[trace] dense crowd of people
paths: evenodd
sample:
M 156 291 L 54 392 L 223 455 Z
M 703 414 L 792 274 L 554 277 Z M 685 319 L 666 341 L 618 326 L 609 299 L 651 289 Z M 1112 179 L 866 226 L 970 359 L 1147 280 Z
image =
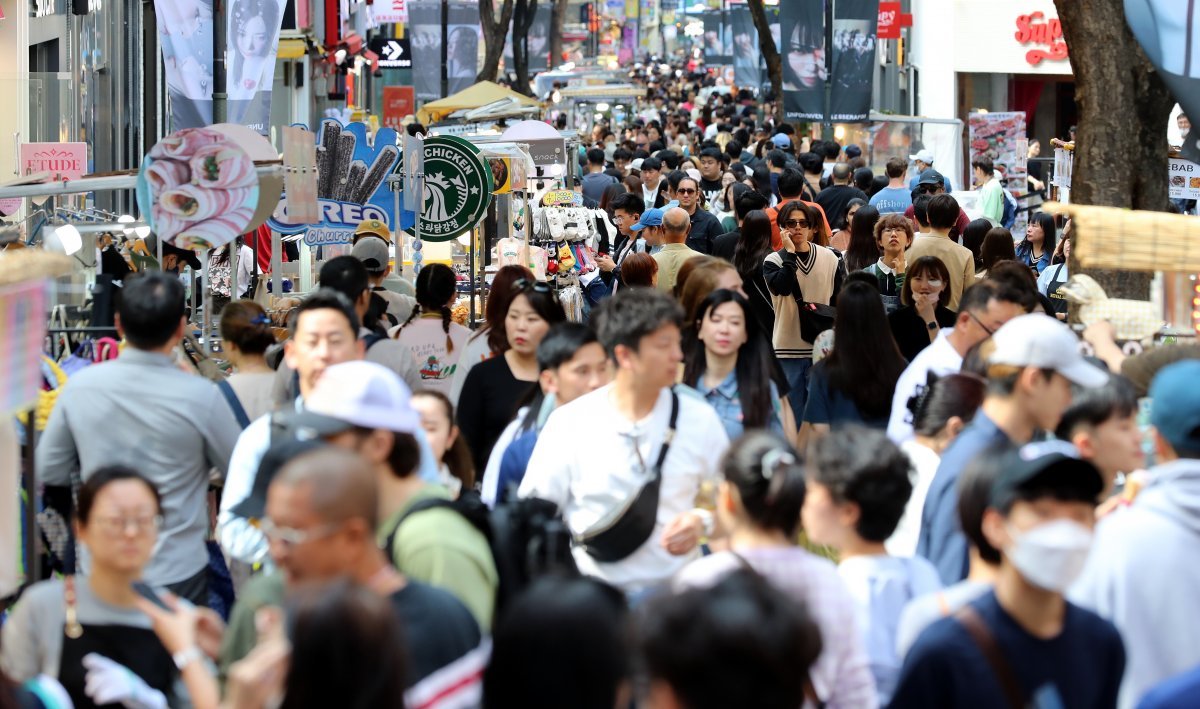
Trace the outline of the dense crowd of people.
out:
M 239 707 L 767 707 L 1174 707 L 1200 704 L 1196 549 L 1200 540 L 1200 367 L 1195 346 L 1171 345 L 1125 360 L 1104 322 L 1083 333 L 1101 360 L 1085 359 L 1057 289 L 1065 282 L 1070 228 L 1039 212 L 1017 238 L 995 216 L 997 181 L 986 159 L 973 165 L 986 216 L 969 220 L 925 149 L 869 165 L 857 146 L 811 139 L 765 116 L 749 96 L 715 91 L 711 81 L 643 72 L 647 101 L 626 125 L 597 124 L 580 156 L 577 190 L 598 221 L 601 289 L 585 322 L 570 322 L 552 286 L 517 264 L 498 269 L 475 332 L 453 323 L 454 272 L 427 263 L 405 294 L 390 288 L 384 235 L 361 233 L 351 253 L 323 263 L 317 290 L 295 303 L 281 349 L 261 306 L 234 298 L 219 325 L 234 375 L 219 385 L 180 370 L 175 355 L 189 327 L 180 280 L 155 270 L 127 278 L 117 306 L 123 354 L 72 376 L 59 396 L 35 455 L 47 507 L 65 510 L 77 554 L 57 559 L 59 575 L 29 587 L 2 624 L 0 706 Z

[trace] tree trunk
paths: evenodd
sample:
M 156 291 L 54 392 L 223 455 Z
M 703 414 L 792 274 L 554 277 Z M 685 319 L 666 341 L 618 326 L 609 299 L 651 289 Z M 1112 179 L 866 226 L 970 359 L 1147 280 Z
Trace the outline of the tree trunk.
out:
M 551 70 L 563 63 L 563 29 L 567 12 L 568 0 L 552 0 L 552 4 L 550 35 L 550 58 L 548 66 Z
M 776 123 L 782 123 L 784 119 L 783 96 L 782 59 L 770 31 L 763 0 L 748 0 L 747 4 L 758 34 L 760 46 L 765 60 L 775 99 L 774 111 Z
M 479 0 L 479 6 L 482 34 L 485 46 L 485 56 L 480 70 L 475 81 L 497 81 L 500 61 L 503 53 L 509 26 L 513 13 L 513 0 L 503 0 L 499 21 L 496 17 L 494 0 Z
M 1168 147 L 1166 127 L 1174 101 L 1159 74 L 1147 58 L 1126 24 L 1122 0 L 1055 0 L 1076 83 L 1075 96 L 1079 114 L 1071 195 L 1072 203 L 1160 211 L 1165 211 L 1168 204 Z M 1095 270 L 1087 272 L 1104 288 L 1108 296 L 1144 300 L 1149 299 L 1150 272 Z M 1079 272 L 1074 259 L 1069 265 L 1069 272 Z M 1087 240 L 1087 233 L 1077 237 Z M 1140 238 L 1135 233 L 1126 238 Z
M 513 58 L 514 62 L 513 71 L 515 78 L 513 88 L 523 94 L 533 96 L 529 68 L 528 33 L 535 19 L 537 7 L 537 0 L 516 0 L 513 16 L 512 30 L 513 40 Z

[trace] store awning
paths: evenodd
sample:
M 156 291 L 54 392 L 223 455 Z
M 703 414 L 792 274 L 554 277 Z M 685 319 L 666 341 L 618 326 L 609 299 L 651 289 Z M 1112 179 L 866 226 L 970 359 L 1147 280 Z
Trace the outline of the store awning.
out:
M 448 97 L 427 103 L 416 113 L 418 121 L 427 125 L 435 122 L 456 111 L 477 108 L 510 98 L 516 105 L 534 107 L 539 105 L 538 101 L 490 81 L 483 81 Z

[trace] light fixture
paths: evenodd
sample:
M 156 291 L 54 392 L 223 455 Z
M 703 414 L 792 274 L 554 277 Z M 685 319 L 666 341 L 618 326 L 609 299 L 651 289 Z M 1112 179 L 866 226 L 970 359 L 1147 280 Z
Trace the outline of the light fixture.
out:
M 610 109 L 610 104 L 601 102 L 603 103 L 598 103 L 596 107 L 598 111 L 605 112 Z
M 149 236 L 151 232 L 151 227 L 143 224 L 134 228 L 134 234 L 139 238 L 143 239 Z
M 49 227 L 44 240 L 44 245 L 48 250 L 59 252 L 69 256 L 79 252 L 82 248 L 82 237 L 78 229 L 73 225 L 65 223 L 54 227 Z
M 117 218 L 117 222 L 123 224 L 130 224 L 136 221 L 134 217 L 124 213 Z M 133 232 L 132 228 L 128 226 L 124 228 L 124 234 L 127 236 Z

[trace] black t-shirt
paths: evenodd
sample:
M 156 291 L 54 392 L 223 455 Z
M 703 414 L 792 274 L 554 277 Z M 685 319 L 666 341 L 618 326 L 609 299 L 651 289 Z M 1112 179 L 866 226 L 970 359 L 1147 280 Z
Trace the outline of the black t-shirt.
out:
M 734 230 L 720 235 L 714 239 L 712 255 L 722 258 L 732 263 L 733 255 L 740 237 L 740 231 Z
M 437 671 L 455 662 L 479 646 L 482 636 L 478 625 L 466 607 L 447 591 L 422 583 L 409 580 L 404 587 L 390 596 L 392 606 L 401 622 L 409 657 L 409 675 L 405 686 L 410 687 Z
M 1114 625 L 1091 612 L 1067 602 L 1062 633 L 1046 641 L 1027 633 L 999 604 L 993 591 L 971 603 L 988 627 L 1000 651 L 1012 669 L 1029 707 L 1074 709 L 1115 707 L 1126 658 L 1122 641 Z M 969 707 L 973 709 L 1009 709 L 1002 686 L 978 645 L 956 618 L 944 617 L 921 634 L 906 656 L 890 707 Z
M 904 306 L 889 315 L 889 324 L 894 338 L 903 356 L 910 362 L 925 348 L 931 344 L 926 323 L 912 306 Z M 938 304 L 935 310 L 935 318 L 940 328 L 953 327 L 957 317 L 954 312 Z
M 498 355 L 471 368 L 464 383 L 458 406 L 457 421 L 471 451 L 476 471 L 485 470 L 488 458 L 497 439 L 514 416 L 521 402 L 537 383 L 517 380 L 513 375 L 503 355 Z
M 711 206 L 715 204 L 723 188 L 723 184 L 721 180 L 709 181 L 702 178 L 699 182 L 699 186 L 707 204 Z
M 844 223 L 845 217 L 849 207 L 849 202 L 853 199 L 860 199 L 867 203 L 868 199 L 866 194 L 857 188 L 847 185 L 831 185 L 820 192 L 817 196 L 816 201 L 823 209 L 831 228 L 836 229 L 841 227 Z

